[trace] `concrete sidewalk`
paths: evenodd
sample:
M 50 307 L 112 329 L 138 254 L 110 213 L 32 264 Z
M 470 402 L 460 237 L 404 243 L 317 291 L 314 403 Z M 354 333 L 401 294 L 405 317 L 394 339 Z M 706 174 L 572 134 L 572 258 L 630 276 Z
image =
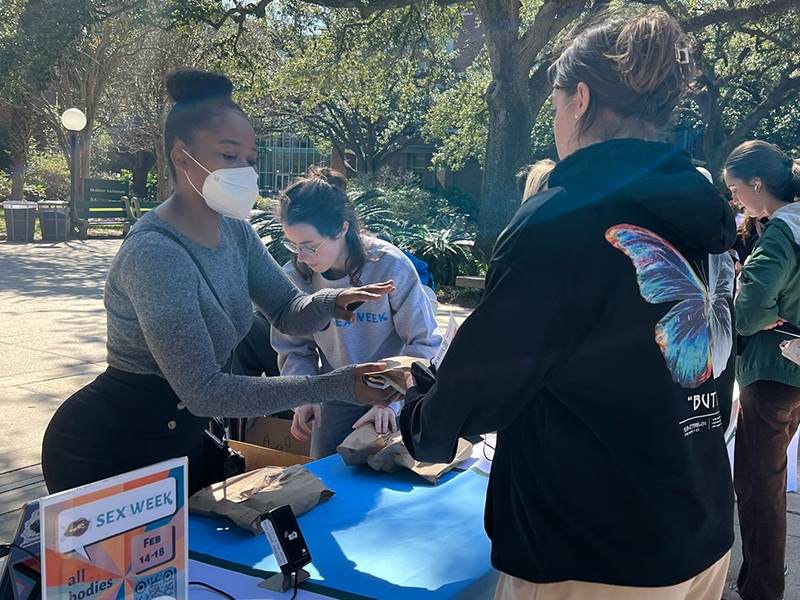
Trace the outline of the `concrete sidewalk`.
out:
M 56 243 L 17 244 L 0 242 L 0 386 L 0 437 L 3 441 L 0 451 L 0 543 L 7 542 L 12 534 L 21 504 L 47 494 L 41 474 L 40 454 L 42 435 L 53 413 L 68 396 L 89 382 L 105 368 L 105 316 L 102 299 L 105 277 L 112 259 L 121 244 L 120 238 Z M 800 600 L 800 494 L 788 494 L 788 566 L 786 600 Z M 450 309 L 460 321 L 472 311 L 441 305 L 438 321 L 444 331 Z M 737 526 L 737 539 L 730 571 L 731 578 L 738 572 L 740 553 Z
M 0 243 L 0 401 L 0 435 L 4 441 L 0 451 L 0 542 L 8 541 L 16 524 L 18 510 L 24 502 L 47 494 L 41 475 L 40 454 L 43 431 L 55 410 L 73 392 L 92 380 L 105 366 L 105 316 L 102 301 L 104 280 L 112 259 L 119 247 L 121 239 L 26 244 Z

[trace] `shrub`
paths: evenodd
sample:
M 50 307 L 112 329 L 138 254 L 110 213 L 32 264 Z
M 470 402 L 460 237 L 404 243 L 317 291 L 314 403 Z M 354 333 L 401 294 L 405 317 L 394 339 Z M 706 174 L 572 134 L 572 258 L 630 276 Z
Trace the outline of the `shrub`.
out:
M 450 188 L 436 192 L 416 186 L 404 186 L 386 190 L 379 188 L 360 189 L 356 188 L 348 195 L 358 205 L 368 203 L 386 209 L 394 220 L 412 225 L 431 225 L 438 219 L 457 215 L 465 218 L 468 227 L 472 230 L 476 222 L 477 208 L 469 195 L 457 188 Z
M 4 200 L 10 197 L 12 190 L 12 183 L 10 175 L 0 171 L 0 201 Z
M 145 197 L 139 200 L 152 202 L 156 201 L 158 190 L 157 172 L 155 168 L 147 173 L 146 190 Z M 101 179 L 117 179 L 128 182 L 131 195 L 135 195 L 133 188 L 133 172 L 127 169 L 121 169 L 119 174 L 113 173 L 100 173 L 96 176 Z
M 476 201 L 471 195 L 457 187 L 449 187 L 435 192 L 435 194 L 445 200 L 447 204 L 455 210 L 455 212 L 465 217 L 470 224 L 477 224 L 478 212 L 478 206 Z
M 452 217 L 448 219 L 440 219 L 432 225 L 416 225 L 397 232 L 393 241 L 399 247 L 427 263 L 436 284 L 453 285 L 457 275 L 475 275 L 478 271 L 478 264 L 472 255 L 473 235 L 464 225 L 463 221 Z
M 404 187 L 387 191 L 378 188 L 362 189 L 353 189 L 348 195 L 355 205 L 361 223 L 369 233 L 386 240 L 426 262 L 437 285 L 453 285 L 457 275 L 474 275 L 479 273 L 481 267 L 472 254 L 475 224 L 471 221 L 471 215 L 458 209 L 455 205 L 468 208 L 471 197 L 454 188 L 447 193 L 454 203 L 446 197 L 418 187 Z M 291 253 L 282 245 L 283 233 L 280 223 L 264 201 L 257 206 L 262 211 L 254 214 L 250 221 L 257 233 L 263 240 L 268 250 L 279 264 L 283 264 L 291 258 Z
M 476 308 L 481 299 L 484 290 L 473 288 L 467 288 L 443 285 L 437 286 L 436 290 L 437 296 L 437 300 L 442 304 L 451 304 L 467 308 Z
M 29 156 L 25 174 L 25 197 L 29 200 L 65 201 L 69 198 L 70 186 L 70 173 L 63 155 L 59 153 L 47 151 L 43 152 L 34 152 Z
M 270 253 L 279 265 L 284 265 L 291 259 L 291 252 L 282 244 L 284 237 L 283 230 L 280 222 L 268 207 L 267 210 L 262 210 L 250 217 L 250 222 Z

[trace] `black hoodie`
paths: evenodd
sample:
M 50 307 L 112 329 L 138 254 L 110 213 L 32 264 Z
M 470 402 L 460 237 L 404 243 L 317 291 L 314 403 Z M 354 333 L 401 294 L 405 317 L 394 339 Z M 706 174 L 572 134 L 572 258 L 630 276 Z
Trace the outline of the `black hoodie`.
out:
M 500 571 L 538 584 L 568 580 L 643 587 L 669 586 L 688 580 L 719 560 L 733 544 L 733 495 L 724 434 L 730 415 L 733 382 L 732 317 L 733 264 L 726 251 L 735 241 L 734 217 L 724 197 L 697 172 L 686 154 L 673 146 L 622 138 L 592 145 L 574 153 L 556 166 L 549 179 L 550 189 L 525 203 L 495 245 L 482 302 L 461 327 L 433 383 L 410 389 L 401 418 L 402 435 L 412 455 L 421 461 L 446 462 L 452 459 L 458 437 L 499 431 L 485 514 L 486 529 L 493 542 L 492 563 Z

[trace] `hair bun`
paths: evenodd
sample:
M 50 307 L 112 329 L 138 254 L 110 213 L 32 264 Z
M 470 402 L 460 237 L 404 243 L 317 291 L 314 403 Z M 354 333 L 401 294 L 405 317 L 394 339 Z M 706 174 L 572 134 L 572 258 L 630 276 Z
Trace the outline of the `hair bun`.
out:
M 307 180 L 320 180 L 346 193 L 347 185 L 347 181 L 345 175 L 328 167 L 323 167 L 311 166 L 308 170 Z
M 233 92 L 233 86 L 229 78 L 221 74 L 196 70 L 181 70 L 169 74 L 166 81 L 169 94 L 176 103 L 204 100 L 230 100 Z
M 690 52 L 687 58 L 689 62 L 683 63 L 677 53 L 689 48 L 689 41 L 676 22 L 662 11 L 654 11 L 633 19 L 624 26 L 620 32 L 614 50 L 608 57 L 617 63 L 621 79 L 630 89 L 639 94 L 648 94 L 658 90 L 666 81 L 668 91 L 678 90 L 691 80 L 694 73 L 694 65 Z

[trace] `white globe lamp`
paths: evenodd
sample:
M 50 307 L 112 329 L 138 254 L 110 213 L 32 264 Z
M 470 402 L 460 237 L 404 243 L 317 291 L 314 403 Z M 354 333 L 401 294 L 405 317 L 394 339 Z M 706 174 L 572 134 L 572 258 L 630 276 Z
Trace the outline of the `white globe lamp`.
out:
M 75 132 L 83 130 L 86 127 L 87 119 L 84 113 L 80 110 L 76 108 L 70 108 L 63 112 L 61 119 L 62 124 L 66 129 Z

